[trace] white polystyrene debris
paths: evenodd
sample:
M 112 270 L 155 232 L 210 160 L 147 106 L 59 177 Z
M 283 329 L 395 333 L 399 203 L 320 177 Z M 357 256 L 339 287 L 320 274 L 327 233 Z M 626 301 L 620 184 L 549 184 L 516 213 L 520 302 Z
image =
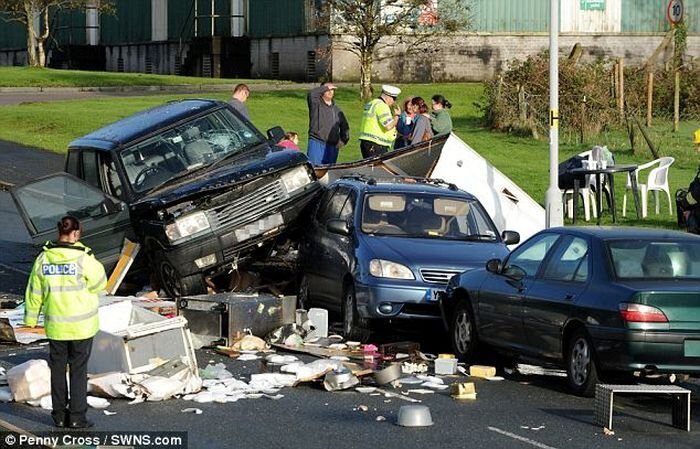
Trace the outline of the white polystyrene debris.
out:
M 219 363 L 214 365 L 209 365 L 205 368 L 200 370 L 200 375 L 202 379 L 224 379 L 233 377 L 232 373 L 228 371 L 223 363 Z
M 280 369 L 281 372 L 286 373 L 296 374 L 298 368 L 304 365 L 304 362 L 300 361 L 296 361 L 283 366 Z
M 439 390 L 443 390 L 448 388 L 449 386 L 444 384 L 431 382 L 426 382 L 420 385 L 423 387 L 430 388 Z
M 193 401 L 199 403 L 208 403 L 213 402 L 214 399 L 213 394 L 207 391 L 204 391 L 199 393 L 194 396 Z
M 94 408 L 100 409 L 104 409 L 110 406 L 111 405 L 109 401 L 103 398 L 99 398 L 94 396 L 87 396 L 87 401 L 88 405 Z
M 438 377 L 425 375 L 418 375 L 415 377 L 426 382 L 432 383 L 435 384 L 444 384 L 444 380 Z
M 115 415 L 118 413 L 116 412 L 115 412 L 107 410 L 103 410 L 104 415 L 109 416 Z
M 42 397 L 39 402 L 40 402 L 40 407 L 43 409 L 48 410 L 52 410 L 52 400 L 51 395 L 47 395 L 47 396 Z
M 241 354 L 237 359 L 237 360 L 242 361 L 251 361 L 259 359 L 259 358 L 257 355 L 248 353 L 243 353 L 245 354 Z
M 203 413 L 201 409 L 197 408 L 186 408 L 181 410 L 181 413 L 186 413 L 201 414 Z
M 266 359 L 269 363 L 278 364 L 282 364 L 284 365 L 293 363 L 299 361 L 297 357 L 292 355 L 271 354 L 266 357 Z

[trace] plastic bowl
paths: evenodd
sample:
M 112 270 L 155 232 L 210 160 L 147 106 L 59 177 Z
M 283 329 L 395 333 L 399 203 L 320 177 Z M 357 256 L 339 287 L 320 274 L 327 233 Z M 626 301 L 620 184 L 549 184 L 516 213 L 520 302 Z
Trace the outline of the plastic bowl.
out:
M 398 413 L 397 424 L 404 427 L 420 427 L 431 426 L 434 424 L 432 418 L 430 410 L 427 406 L 421 405 L 409 405 L 405 406 L 401 406 Z

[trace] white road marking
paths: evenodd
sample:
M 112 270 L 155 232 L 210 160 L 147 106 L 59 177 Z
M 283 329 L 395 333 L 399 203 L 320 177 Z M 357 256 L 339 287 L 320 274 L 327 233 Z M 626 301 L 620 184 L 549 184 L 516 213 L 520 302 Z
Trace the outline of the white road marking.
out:
M 0 263 L 0 267 L 17 273 L 25 275 L 29 275 L 30 273 L 27 271 L 22 270 L 18 268 L 2 263 Z
M 511 438 L 521 441 L 541 449 L 557 449 L 553 447 L 537 441 L 508 432 L 494 427 L 488 426 L 488 430 L 492 431 Z

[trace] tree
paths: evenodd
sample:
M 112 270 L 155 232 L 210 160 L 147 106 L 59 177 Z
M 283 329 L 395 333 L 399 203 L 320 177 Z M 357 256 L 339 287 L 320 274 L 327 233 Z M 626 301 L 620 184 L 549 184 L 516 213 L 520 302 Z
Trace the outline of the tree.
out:
M 111 5 L 109 0 L 0 0 L 0 12 L 4 13 L 6 21 L 13 21 L 21 23 L 26 27 L 27 35 L 27 61 L 29 66 L 42 67 L 46 65 L 46 48 L 51 36 L 52 26 L 55 22 L 56 14 L 63 10 L 94 8 L 103 11 L 111 11 Z
M 470 19 L 470 9 L 468 0 L 326 0 L 326 13 L 331 35 L 342 37 L 334 45 L 355 55 L 359 59 L 361 94 L 364 101 L 371 97 L 371 80 L 373 63 L 381 58 L 378 54 L 386 49 L 401 50 L 403 55 L 423 50 L 440 38 L 453 33 L 467 29 Z

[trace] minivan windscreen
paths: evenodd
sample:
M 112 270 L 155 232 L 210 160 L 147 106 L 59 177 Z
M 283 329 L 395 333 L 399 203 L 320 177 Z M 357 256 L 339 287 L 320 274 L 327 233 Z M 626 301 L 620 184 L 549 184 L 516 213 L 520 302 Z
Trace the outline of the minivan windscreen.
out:
M 367 234 L 417 238 L 497 241 L 497 233 L 480 204 L 473 200 L 420 193 L 391 193 L 389 194 L 370 194 L 365 199 L 362 216 L 362 231 Z
M 213 164 L 219 160 L 233 155 L 253 146 L 263 143 L 263 139 L 258 132 L 238 118 L 229 109 L 221 109 L 167 130 L 122 151 L 120 155 L 127 177 L 134 191 L 139 193 L 148 191 L 174 178 L 196 169 Z

